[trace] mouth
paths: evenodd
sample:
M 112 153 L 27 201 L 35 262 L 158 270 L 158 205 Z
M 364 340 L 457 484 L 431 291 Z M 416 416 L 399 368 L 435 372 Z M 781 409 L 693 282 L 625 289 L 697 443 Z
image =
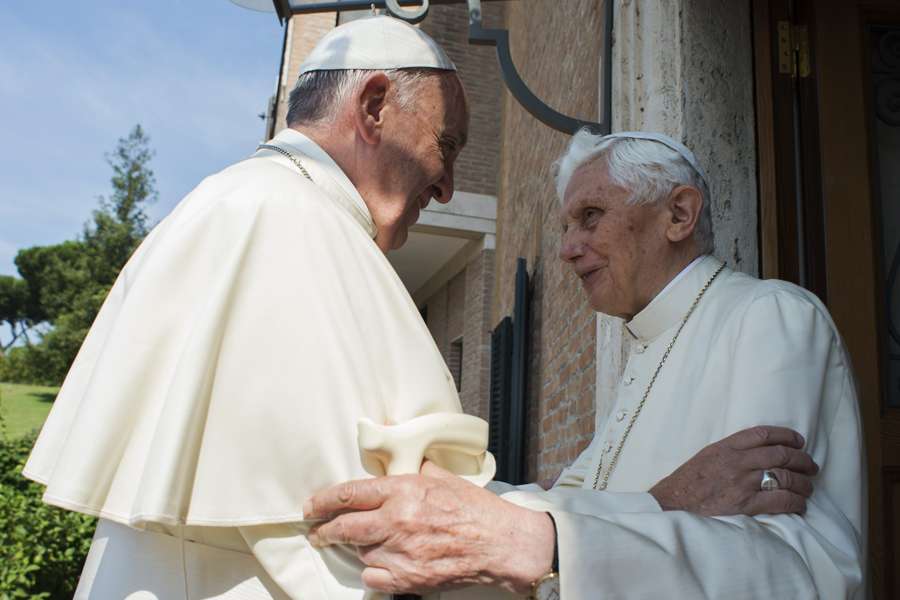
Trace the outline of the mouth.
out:
M 407 226 L 411 226 L 417 222 L 420 216 L 422 210 L 426 208 L 430 202 L 432 196 L 426 191 L 415 197 L 415 201 L 410 208 L 407 214 L 408 215 L 406 220 Z
M 590 286 L 595 282 L 599 275 L 603 267 L 591 267 L 584 269 L 577 269 L 576 273 L 581 281 L 583 286 Z

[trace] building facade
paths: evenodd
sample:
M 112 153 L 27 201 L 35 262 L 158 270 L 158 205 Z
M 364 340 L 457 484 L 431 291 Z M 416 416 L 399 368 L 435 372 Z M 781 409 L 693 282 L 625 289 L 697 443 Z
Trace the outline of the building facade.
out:
M 590 121 L 602 118 L 602 58 L 612 52 L 612 130 L 654 130 L 670 135 L 691 147 L 706 170 L 711 190 L 717 255 L 734 268 L 754 275 L 791 280 L 816 292 L 826 302 L 849 348 L 857 373 L 868 448 L 871 567 L 875 597 L 890 598 L 900 587 L 900 439 L 900 168 L 900 2 L 889 0 L 514 0 L 483 3 L 486 26 L 508 29 L 515 65 L 533 93 L 560 112 Z M 548 485 L 590 442 L 598 419 L 603 420 L 626 359 L 622 322 L 590 311 L 576 279 L 559 260 L 560 231 L 551 167 L 568 137 L 541 124 L 516 102 L 503 83 L 493 48 L 468 44 L 466 5 L 435 3 L 421 27 L 438 40 L 457 64 L 472 106 L 470 141 L 457 163 L 456 194 L 448 205 L 429 206 L 413 230 L 408 245 L 390 257 L 418 305 L 459 386 L 466 411 L 491 418 L 491 335 L 516 309 L 517 261 L 524 258 L 528 277 L 528 340 L 524 355 L 523 469 L 526 479 Z M 283 127 L 286 99 L 304 55 L 325 32 L 354 13 L 294 16 L 286 27 L 284 52 L 269 133 Z M 613 1 L 613 39 L 604 39 L 604 1 Z

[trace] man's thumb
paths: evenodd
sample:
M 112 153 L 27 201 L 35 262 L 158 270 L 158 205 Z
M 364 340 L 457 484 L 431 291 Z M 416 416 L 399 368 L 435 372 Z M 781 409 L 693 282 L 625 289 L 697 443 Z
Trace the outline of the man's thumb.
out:
M 424 460 L 420 469 L 420 473 L 422 476 L 441 479 L 455 477 L 453 473 L 442 468 L 428 459 Z

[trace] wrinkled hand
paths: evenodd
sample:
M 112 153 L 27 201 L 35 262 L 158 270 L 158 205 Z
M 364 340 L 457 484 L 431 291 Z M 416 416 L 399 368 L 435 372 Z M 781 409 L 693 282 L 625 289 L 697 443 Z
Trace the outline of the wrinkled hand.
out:
M 650 491 L 664 510 L 682 510 L 709 516 L 773 514 L 805 512 L 807 498 L 812 494 L 813 488 L 810 478 L 818 472 L 818 467 L 809 455 L 801 450 L 805 442 L 800 433 L 782 427 L 760 426 L 741 431 L 706 447 L 670 475 L 655 485 Z M 773 470 L 780 485 L 780 490 L 761 491 L 762 470 Z
M 359 558 L 368 566 L 361 575 L 368 588 L 390 593 L 422 593 L 474 584 L 495 585 L 516 593 L 529 593 L 532 582 L 549 572 L 552 564 L 555 534 L 549 515 L 517 506 L 430 463 L 425 463 L 420 474 L 352 481 L 332 487 L 313 496 L 304 506 L 304 519 L 331 518 L 312 530 L 308 538 L 313 545 L 347 544 L 357 546 Z

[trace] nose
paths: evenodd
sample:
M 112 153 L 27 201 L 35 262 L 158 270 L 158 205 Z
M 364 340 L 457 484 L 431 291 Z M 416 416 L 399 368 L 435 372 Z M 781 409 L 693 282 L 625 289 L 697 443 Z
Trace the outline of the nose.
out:
M 584 248 L 582 243 L 576 238 L 571 231 L 563 232 L 559 253 L 559 257 L 563 262 L 573 263 L 584 254 Z
M 446 167 L 439 181 L 434 186 L 434 192 L 433 196 L 436 201 L 440 203 L 445 204 L 451 200 L 454 189 L 454 181 L 453 166 L 451 165 Z

